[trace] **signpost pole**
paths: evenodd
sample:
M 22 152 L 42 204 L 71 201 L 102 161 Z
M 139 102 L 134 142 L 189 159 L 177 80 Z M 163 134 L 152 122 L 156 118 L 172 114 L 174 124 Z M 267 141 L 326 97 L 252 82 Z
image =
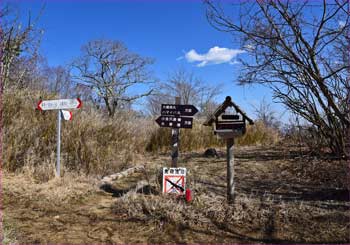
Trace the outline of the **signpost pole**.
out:
M 61 117 L 63 116 L 65 120 L 71 120 L 72 116 L 72 113 L 68 111 L 62 111 L 62 109 L 77 109 L 81 108 L 82 104 L 82 101 L 78 98 L 74 99 L 70 99 L 48 100 L 40 100 L 37 105 L 37 109 L 41 111 L 50 110 L 57 110 L 57 152 L 56 173 L 56 177 L 60 177 L 60 151 L 61 137 L 60 139 L 61 133 Z
M 228 138 L 226 142 L 227 144 L 227 197 L 228 203 L 234 203 L 234 156 L 233 152 L 234 146 L 234 138 Z
M 57 115 L 57 155 L 56 172 L 56 176 L 59 177 L 60 177 L 60 147 L 61 141 L 60 137 L 61 133 L 61 110 L 56 110 L 58 111 Z
M 180 130 L 177 128 L 172 128 L 172 138 L 171 142 L 172 146 L 172 152 L 171 156 L 172 160 L 171 167 L 177 167 L 177 164 L 179 152 L 179 134 Z M 175 104 L 180 104 L 181 102 L 181 97 L 175 97 Z

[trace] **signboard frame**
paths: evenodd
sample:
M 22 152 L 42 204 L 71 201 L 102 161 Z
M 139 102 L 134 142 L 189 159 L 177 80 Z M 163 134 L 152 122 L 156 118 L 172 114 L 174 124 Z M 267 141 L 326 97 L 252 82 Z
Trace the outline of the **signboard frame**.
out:
M 39 111 L 48 110 L 52 110 L 71 109 L 77 109 L 81 108 L 82 104 L 82 101 L 78 98 L 74 98 L 76 99 L 69 99 L 49 100 L 40 100 L 37 105 L 37 109 L 41 110 Z
M 186 116 L 190 117 L 195 115 L 198 111 L 198 110 L 194 105 L 184 104 L 162 104 L 161 107 L 161 115 L 165 115 L 169 116 L 173 115 L 174 116 Z
M 156 120 L 157 124 L 161 127 L 180 128 L 192 128 L 193 124 L 193 118 L 191 117 L 180 116 L 176 116 L 160 115 Z

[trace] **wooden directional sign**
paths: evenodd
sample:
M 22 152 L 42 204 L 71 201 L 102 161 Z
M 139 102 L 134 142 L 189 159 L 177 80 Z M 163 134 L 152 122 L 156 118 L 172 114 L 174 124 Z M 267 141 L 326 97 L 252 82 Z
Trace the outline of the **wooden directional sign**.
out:
M 166 115 L 185 116 L 194 116 L 198 111 L 198 110 L 195 106 L 191 105 L 170 104 L 169 104 L 162 104 L 161 109 L 161 115 Z
M 160 127 L 182 128 L 192 128 L 193 122 L 193 118 L 191 117 L 186 117 L 170 116 L 166 116 L 162 115 L 157 118 L 156 121 Z
M 50 110 L 67 109 L 71 109 L 80 108 L 82 105 L 82 103 L 80 99 L 78 98 L 74 99 L 69 99 L 51 100 L 40 100 L 37 106 L 38 109 L 41 110 Z

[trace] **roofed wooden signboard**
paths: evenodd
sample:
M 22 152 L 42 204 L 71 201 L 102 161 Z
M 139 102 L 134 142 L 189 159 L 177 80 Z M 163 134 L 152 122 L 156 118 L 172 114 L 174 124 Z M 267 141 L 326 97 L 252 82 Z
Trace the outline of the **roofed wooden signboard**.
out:
M 230 96 L 227 96 L 225 100 L 215 111 L 204 123 L 205 126 L 212 126 L 215 134 L 224 139 L 226 139 L 227 163 L 227 199 L 230 204 L 234 202 L 234 161 L 233 152 L 234 138 L 241 135 L 245 134 L 246 130 L 246 123 L 254 124 L 253 120 L 246 115 L 232 100 Z
M 213 126 L 214 130 L 214 133 L 223 138 L 231 138 L 245 134 L 246 128 L 246 123 L 254 124 L 253 120 L 246 115 L 246 113 L 241 110 L 238 105 L 233 102 L 230 96 L 227 96 L 225 100 L 215 111 L 204 123 L 205 126 Z

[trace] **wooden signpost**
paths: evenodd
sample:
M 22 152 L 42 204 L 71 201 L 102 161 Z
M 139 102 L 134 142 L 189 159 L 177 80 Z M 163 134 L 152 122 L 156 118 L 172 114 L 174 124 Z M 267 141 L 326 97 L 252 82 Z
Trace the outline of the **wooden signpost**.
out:
M 233 203 L 234 201 L 234 149 L 233 151 L 234 143 L 234 138 L 243 135 L 246 131 L 246 121 L 248 121 L 250 125 L 254 124 L 253 120 L 248 117 L 236 104 L 232 101 L 230 96 L 227 96 L 223 104 L 219 106 L 216 110 L 207 120 L 204 124 L 206 126 L 212 126 L 215 134 L 221 138 L 226 139 L 227 161 L 227 199 L 229 203 Z M 226 108 L 233 107 L 236 113 L 234 114 L 226 114 Z
M 171 140 L 172 148 L 171 159 L 172 157 L 172 162 L 171 166 L 173 167 L 177 167 L 178 158 L 179 154 L 179 137 L 180 129 L 178 128 L 173 128 L 172 126 L 172 136 Z M 181 97 L 176 97 L 175 100 L 175 106 L 180 104 L 181 102 Z M 163 108 L 163 105 L 162 106 Z
M 177 167 L 177 164 L 179 152 L 179 138 L 180 128 L 184 128 L 191 129 L 193 124 L 193 116 L 199 111 L 196 107 L 192 105 L 180 105 L 181 98 L 176 96 L 175 100 L 175 104 L 161 104 L 161 115 L 156 120 L 157 124 L 161 127 L 168 127 L 172 128 L 172 136 L 171 141 L 172 147 L 172 151 L 171 155 L 172 161 L 171 167 Z
M 61 129 L 61 118 L 65 119 L 66 120 L 71 120 L 72 118 L 72 113 L 62 109 L 77 109 L 81 108 L 82 104 L 81 100 L 78 98 L 74 99 L 70 99 L 50 100 L 40 100 L 37 105 L 37 109 L 41 111 L 44 110 L 58 110 L 57 117 L 57 153 L 56 172 L 56 176 L 60 178 L 60 159 Z
M 171 164 L 171 168 L 163 168 L 162 176 L 163 181 L 162 183 L 163 189 L 163 193 L 169 193 L 181 195 L 186 195 L 186 199 L 188 202 L 191 201 L 191 194 L 190 190 L 185 188 L 186 178 L 186 168 L 178 168 L 177 165 L 179 153 L 179 140 L 180 128 L 184 128 L 191 129 L 193 125 L 193 117 L 198 111 L 196 107 L 192 105 L 181 105 L 181 98 L 176 96 L 175 100 L 175 104 L 161 104 L 161 115 L 155 120 L 160 127 L 168 127 L 172 128 L 172 133 L 171 140 L 172 150 L 171 157 L 172 161 Z

